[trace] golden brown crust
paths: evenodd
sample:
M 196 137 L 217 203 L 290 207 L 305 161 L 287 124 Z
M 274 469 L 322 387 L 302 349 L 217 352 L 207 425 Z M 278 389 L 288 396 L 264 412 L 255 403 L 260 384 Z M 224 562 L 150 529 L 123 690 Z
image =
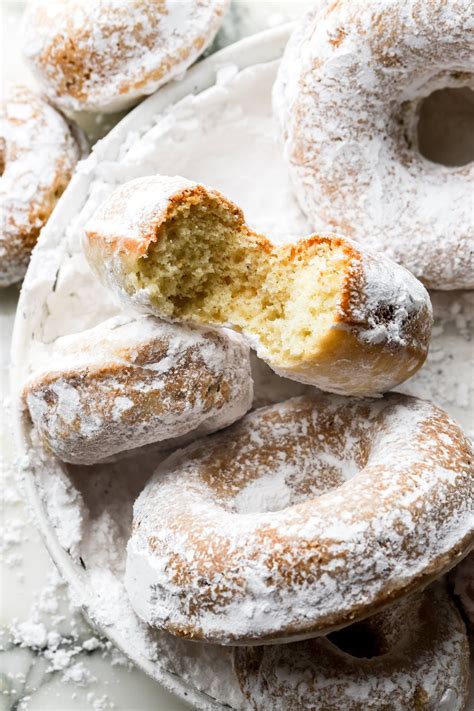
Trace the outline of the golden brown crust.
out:
M 44 445 L 65 462 L 92 464 L 138 447 L 160 444 L 160 449 L 167 449 L 180 443 L 182 437 L 200 428 L 200 432 L 211 431 L 231 423 L 251 406 L 252 388 L 247 349 L 244 344 L 210 330 L 197 332 L 181 327 L 172 327 L 147 317 L 132 320 L 121 317 L 109 320 L 91 331 L 60 339 L 56 343 L 40 374 L 33 375 L 24 387 L 25 405 Z
M 212 40 L 220 25 L 227 0 L 188 0 L 185 13 L 181 3 L 170 3 L 165 0 L 103 0 L 99 3 L 89 0 L 64 0 L 60 2 L 40 0 L 28 4 L 24 22 L 25 42 L 23 52 L 42 83 L 45 92 L 54 103 L 69 110 L 114 111 L 136 102 L 141 96 L 151 93 L 168 80 L 186 69 Z
M 0 133 L 3 169 L 0 179 L 0 205 L 2 213 L 2 230 L 0 236 L 0 286 L 6 286 L 20 280 L 26 271 L 31 252 L 44 225 L 69 182 L 76 164 L 86 151 L 86 140 L 75 124 L 70 123 L 57 111 L 39 96 L 25 87 L 15 86 L 9 92 L 0 112 Z

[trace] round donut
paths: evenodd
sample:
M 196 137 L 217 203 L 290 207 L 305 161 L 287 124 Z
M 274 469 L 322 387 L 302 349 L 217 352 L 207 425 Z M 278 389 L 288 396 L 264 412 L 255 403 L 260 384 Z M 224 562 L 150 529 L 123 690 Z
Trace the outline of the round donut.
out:
M 474 633 L 474 552 L 472 552 L 452 571 L 451 578 L 453 585 L 453 592 L 462 609 L 468 624 L 469 629 Z
M 326 711 L 423 711 L 463 711 L 467 699 L 469 666 L 469 647 L 463 623 L 445 591 L 439 587 L 433 587 L 394 605 L 388 610 L 333 634 L 328 638 L 319 638 L 292 644 L 234 648 L 234 668 L 249 708 L 259 711 L 296 711 L 302 709 L 320 709 Z
M 260 357 L 280 375 L 336 393 L 352 395 L 375 395 L 393 387 L 417 371 L 426 358 L 432 323 L 431 304 L 426 290 L 409 272 L 382 256 L 362 251 L 355 243 L 336 234 L 310 235 L 290 244 L 276 245 L 247 226 L 240 208 L 216 191 L 183 178 L 157 175 L 136 179 L 120 186 L 106 199 L 86 225 L 85 254 L 103 284 L 114 291 L 128 305 L 172 321 L 232 327 L 241 332 Z
M 45 95 L 55 104 L 66 110 L 112 112 L 128 108 L 141 97 L 155 92 L 161 85 L 183 73 L 211 43 L 221 24 L 229 0 L 117 0 L 30 0 L 25 12 L 23 24 L 24 35 L 23 54 L 40 82 Z
M 0 235 L 0 288 L 20 281 L 25 274 L 31 253 L 42 227 L 48 219 L 58 199 L 66 187 L 77 163 L 87 153 L 87 142 L 81 130 L 31 90 L 23 86 L 16 85 L 11 87 L 0 109 L 0 210 L 2 214 L 2 225 Z
M 284 55 L 274 89 L 274 105 L 297 198 L 315 230 L 335 229 L 374 249 L 384 252 L 420 278 L 429 287 L 437 289 L 474 288 L 472 199 L 473 163 L 449 167 L 429 161 L 419 153 L 417 123 L 422 100 L 440 88 L 474 87 L 474 27 L 471 4 L 465 0 L 415 0 L 409 4 L 401 0 L 368 0 L 362 3 L 351 0 L 323 2 L 304 19 Z
M 59 338 L 38 354 L 34 373 L 24 387 L 23 394 L 28 412 L 44 446 L 63 461 L 78 464 L 93 464 L 124 452 L 160 442 L 161 450 L 182 444 L 182 437 L 209 433 L 233 423 L 251 407 L 253 391 L 248 348 L 238 335 L 207 329 L 190 329 L 183 326 L 172 326 L 147 316 L 135 318 L 119 315 L 87 331 Z
M 172 456 L 158 469 L 135 503 L 132 539 L 128 543 L 126 585 L 133 608 L 149 624 L 186 638 L 223 643 L 247 644 L 289 640 L 318 635 L 367 616 L 392 601 L 422 587 L 456 563 L 474 543 L 474 477 L 471 446 L 458 426 L 442 410 L 427 402 L 394 393 L 375 401 L 322 395 L 301 397 L 254 411 L 226 431 L 201 440 Z

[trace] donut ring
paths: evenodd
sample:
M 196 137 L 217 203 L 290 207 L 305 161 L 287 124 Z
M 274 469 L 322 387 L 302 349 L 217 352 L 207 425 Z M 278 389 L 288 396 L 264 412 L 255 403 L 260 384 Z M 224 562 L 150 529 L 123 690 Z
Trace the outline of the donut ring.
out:
M 0 111 L 0 161 L 1 165 L 0 190 L 0 209 L 2 213 L 2 226 L 0 236 L 0 288 L 20 281 L 26 272 L 31 252 L 42 228 L 69 181 L 77 162 L 87 153 L 87 142 L 81 130 L 28 88 L 16 85 L 10 89 Z
M 170 457 L 157 471 L 135 503 L 133 532 L 128 545 L 126 584 L 133 608 L 145 622 L 185 638 L 223 643 L 247 644 L 296 639 L 322 634 L 371 614 L 390 602 L 420 588 L 453 566 L 474 543 L 474 478 L 471 447 L 458 426 L 443 411 L 428 402 L 396 394 L 370 401 L 322 395 L 302 397 L 255 411 L 224 432 L 199 441 Z
M 448 596 L 439 586 L 399 602 L 385 611 L 330 636 L 292 644 L 234 648 L 234 668 L 249 708 L 259 711 L 284 711 L 300 709 L 323 709 L 327 711 L 365 711 L 385 709 L 392 711 L 419 711 L 423 709 L 462 711 L 468 698 L 469 648 L 463 623 Z
M 184 442 L 182 437 L 209 433 L 233 423 L 251 407 L 253 391 L 248 348 L 241 338 L 230 332 L 224 333 L 209 329 L 192 330 L 183 326 L 172 326 L 147 316 L 135 318 L 119 315 L 87 331 L 60 338 L 46 347 L 41 362 L 35 362 L 35 371 L 23 388 L 23 397 L 33 423 L 44 446 L 63 461 L 78 464 L 93 464 L 129 450 L 159 443 L 161 449 L 175 447 Z
M 24 37 L 23 54 L 42 86 L 44 93 L 55 104 L 66 110 L 114 112 L 129 107 L 141 97 L 151 94 L 167 81 L 182 74 L 198 57 L 212 41 L 220 26 L 229 0 L 149 0 L 37 0 L 28 3 L 23 22 Z
M 424 363 L 430 338 L 432 320 L 431 305 L 426 290 L 410 273 L 382 256 L 367 253 L 337 234 L 311 235 L 290 244 L 278 245 L 247 227 L 241 209 L 216 191 L 183 178 L 157 175 L 133 180 L 119 187 L 109 196 L 86 225 L 85 254 L 103 284 L 114 291 L 127 304 L 170 321 L 229 326 L 242 333 L 260 357 L 280 375 L 339 394 L 372 395 L 388 390 L 414 373 Z
M 464 0 L 419 0 L 409 3 L 398 0 L 369 0 L 359 3 L 348 0 L 324 3 L 304 18 L 282 61 L 274 90 L 274 110 L 280 126 L 291 175 L 299 202 L 315 230 L 328 229 L 340 231 L 369 247 L 383 252 L 406 267 L 429 287 L 437 289 L 474 288 L 472 201 L 473 163 L 455 167 L 440 165 L 425 159 L 418 151 L 417 121 L 422 99 L 441 88 L 474 87 L 473 75 L 474 37 L 471 5 Z

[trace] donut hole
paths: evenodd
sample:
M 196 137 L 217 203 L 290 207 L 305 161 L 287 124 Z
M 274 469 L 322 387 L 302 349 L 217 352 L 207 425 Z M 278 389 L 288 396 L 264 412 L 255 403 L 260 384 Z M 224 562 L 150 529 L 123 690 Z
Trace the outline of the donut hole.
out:
M 288 464 L 274 469 L 270 472 L 251 481 L 236 494 L 232 501 L 232 510 L 237 513 L 244 514 L 276 512 L 318 497 L 342 484 L 356 473 L 354 463 L 346 463 L 345 467 L 339 467 L 316 460 L 313 467 L 304 467 Z
M 336 631 L 328 635 L 327 639 L 342 652 L 357 658 L 372 659 L 400 649 L 409 643 L 410 635 L 414 629 L 419 629 L 423 615 L 424 596 L 419 594 L 404 598 L 393 605 L 371 617 Z M 402 619 L 404 624 L 399 624 Z
M 323 238 L 308 239 L 299 250 L 288 247 L 274 247 L 264 238 L 249 232 L 242 224 L 240 213 L 217 198 L 193 195 L 187 204 L 179 205 L 158 231 L 156 240 L 150 247 L 147 255 L 139 260 L 132 288 L 145 289 L 158 312 L 172 318 L 215 324 L 229 323 L 237 330 L 253 334 L 284 367 L 314 357 L 334 322 L 348 258 L 343 245 Z
M 217 438 L 220 446 L 209 448 L 201 474 L 209 499 L 215 498 L 219 506 L 230 513 L 241 515 L 275 512 L 313 500 L 339 487 L 357 475 L 366 465 L 369 454 L 368 434 L 372 426 L 367 419 L 367 412 L 363 403 L 356 402 L 347 417 L 337 417 L 330 407 L 315 412 L 312 398 L 292 402 L 290 410 L 273 411 L 269 409 L 266 415 L 260 415 L 254 428 L 251 415 L 247 427 L 231 428 L 225 435 L 225 444 L 221 443 L 223 435 Z M 350 442 L 350 447 L 343 447 L 342 442 Z
M 376 629 L 367 621 L 363 621 L 349 626 L 328 635 L 327 638 L 333 645 L 346 654 L 361 659 L 371 659 L 386 654 L 390 649 L 385 636 Z
M 474 92 L 466 86 L 462 88 L 447 88 L 436 90 L 421 101 L 417 128 L 418 145 L 421 155 L 432 162 L 451 167 L 466 165 L 474 160 Z

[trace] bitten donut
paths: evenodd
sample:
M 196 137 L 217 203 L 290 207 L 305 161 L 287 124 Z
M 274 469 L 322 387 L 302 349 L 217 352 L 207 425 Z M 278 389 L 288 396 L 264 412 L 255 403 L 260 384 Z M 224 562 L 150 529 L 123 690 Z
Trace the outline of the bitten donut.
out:
M 326 711 L 429 711 L 463 711 L 467 698 L 469 666 L 469 648 L 463 623 L 446 593 L 440 588 L 431 589 L 399 602 L 386 611 L 325 638 L 320 638 L 287 645 L 273 645 L 235 648 L 234 667 L 249 708 L 259 711 L 283 711 L 305 709 L 320 709 Z
M 459 427 L 443 411 L 426 401 L 395 394 L 374 401 L 324 395 L 301 397 L 252 412 L 226 431 L 203 439 L 174 454 L 157 470 L 135 503 L 133 529 L 127 552 L 126 585 L 133 609 L 146 623 L 186 638 L 228 644 L 242 644 L 289 640 L 322 634 L 362 618 L 406 594 L 416 591 L 451 567 L 468 551 L 474 540 L 474 478 L 471 447 Z
M 453 592 L 460 604 L 467 620 L 470 629 L 474 632 L 474 552 L 472 552 L 452 571 L 451 578 L 453 585 Z
M 42 227 L 48 219 L 58 199 L 68 184 L 78 160 L 87 153 L 87 143 L 85 137 L 76 125 L 68 121 L 56 110 L 28 88 L 16 85 L 10 89 L 0 109 L 0 210 L 2 214 L 0 238 L 0 287 L 5 287 L 21 280 L 25 274 L 31 253 Z
M 303 19 L 284 56 L 274 90 L 274 106 L 297 196 L 314 229 L 336 229 L 363 244 L 381 251 L 406 267 L 432 289 L 474 288 L 472 199 L 473 163 L 449 167 L 426 160 L 419 151 L 417 124 L 423 98 L 442 88 L 474 87 L 474 27 L 471 3 L 466 0 L 415 0 L 409 3 L 398 0 L 341 0 L 323 3 Z
M 340 394 L 369 395 L 385 391 L 412 375 L 424 363 L 430 338 L 432 318 L 431 305 L 425 288 L 409 273 L 383 256 L 363 252 L 356 244 L 336 235 L 313 235 L 279 247 L 247 228 L 242 211 L 218 192 L 179 177 L 154 176 L 131 181 L 115 190 L 86 225 L 85 253 L 102 282 L 121 296 L 125 302 L 169 320 L 231 327 L 243 334 L 254 349 L 278 374 Z
M 24 399 L 32 421 L 44 445 L 63 461 L 79 464 L 92 464 L 127 450 L 158 442 L 165 448 L 180 444 L 175 440 L 189 433 L 204 434 L 229 425 L 251 408 L 253 391 L 248 349 L 242 339 L 231 332 L 223 333 L 208 329 L 194 330 L 161 322 L 151 317 L 132 318 L 120 315 L 111 319 L 88 331 L 57 339 L 52 346 L 47 348 L 33 375 L 24 387 Z
M 100 0 L 35 0 L 28 3 L 23 22 L 23 53 L 39 81 L 47 97 L 55 104 L 66 110 L 111 112 L 127 108 L 144 96 L 155 92 L 161 85 L 184 72 L 211 43 L 221 24 L 229 0 Z

